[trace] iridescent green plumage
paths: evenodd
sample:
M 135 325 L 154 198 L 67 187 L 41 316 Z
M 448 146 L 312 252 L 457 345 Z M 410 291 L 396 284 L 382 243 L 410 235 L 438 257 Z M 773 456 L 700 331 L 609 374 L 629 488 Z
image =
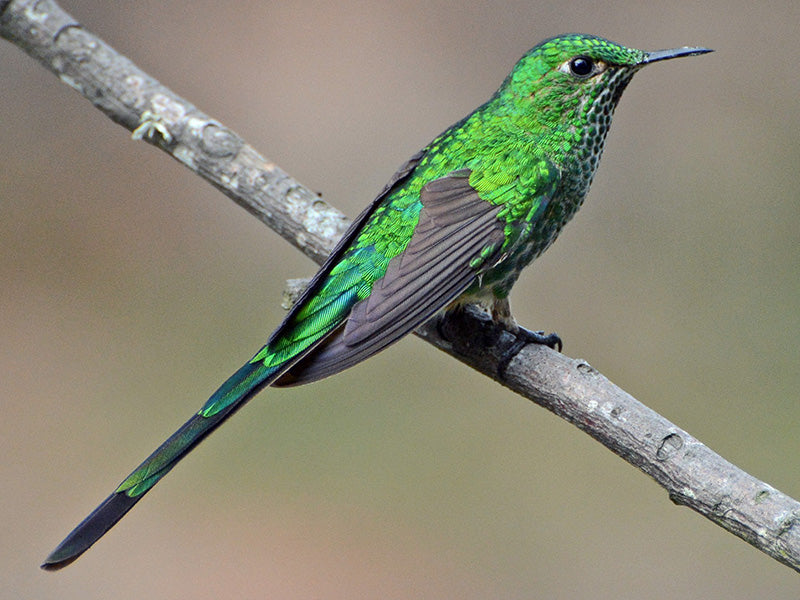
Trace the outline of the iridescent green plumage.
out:
M 262 349 L 215 392 L 203 407 L 130 475 L 120 486 L 59 545 L 42 566 L 53 570 L 69 564 L 113 526 L 181 458 L 263 387 L 301 384 L 336 373 L 376 353 L 447 307 L 477 301 L 514 329 L 506 299 L 521 270 L 548 247 L 582 203 L 598 163 L 612 115 L 621 94 L 635 72 L 645 64 L 669 58 L 704 53 L 707 49 L 689 48 L 649 53 L 623 47 L 594 36 L 568 35 L 546 40 L 524 55 L 492 98 L 470 115 L 444 132 L 402 166 L 372 204 L 356 219 L 304 293 Z

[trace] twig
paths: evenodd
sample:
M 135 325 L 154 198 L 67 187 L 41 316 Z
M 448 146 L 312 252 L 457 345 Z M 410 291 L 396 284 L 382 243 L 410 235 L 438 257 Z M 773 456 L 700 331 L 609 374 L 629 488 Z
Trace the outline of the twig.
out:
M 571 422 L 662 485 L 676 504 L 686 505 L 791 568 L 800 571 L 800 503 L 726 461 L 697 440 L 617 387 L 584 361 L 569 358 L 543 346 L 527 345 L 498 373 L 503 356 L 520 344 L 518 339 L 477 312 L 469 310 L 452 318 L 423 325 L 417 333 L 420 337 L 505 386 Z M 0 34 L 35 58 L 114 120 L 194 170 L 317 262 L 321 262 L 349 223 L 345 216 L 260 155 L 236 134 L 157 82 L 80 25 L 51 0 L 0 1 Z

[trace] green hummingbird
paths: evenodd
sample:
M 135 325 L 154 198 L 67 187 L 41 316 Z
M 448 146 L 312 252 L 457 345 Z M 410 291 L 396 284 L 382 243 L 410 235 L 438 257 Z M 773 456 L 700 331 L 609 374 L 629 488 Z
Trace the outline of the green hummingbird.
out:
M 507 298 L 522 269 L 547 249 L 581 205 L 595 173 L 613 113 L 625 87 L 640 68 L 656 61 L 711 52 L 707 48 L 689 47 L 651 52 L 628 48 L 592 35 L 570 34 L 545 40 L 523 55 L 498 90 L 485 104 L 452 126 L 403 164 L 373 201 L 351 225 L 309 285 L 262 348 L 214 392 L 204 406 L 133 471 L 44 561 L 44 569 L 58 569 L 72 562 L 100 538 L 201 441 L 265 386 L 283 386 L 307 383 L 341 371 L 375 354 L 439 313 L 477 303 L 511 331 L 522 331 L 530 341 L 561 346 L 558 337 L 521 330 L 511 315 Z

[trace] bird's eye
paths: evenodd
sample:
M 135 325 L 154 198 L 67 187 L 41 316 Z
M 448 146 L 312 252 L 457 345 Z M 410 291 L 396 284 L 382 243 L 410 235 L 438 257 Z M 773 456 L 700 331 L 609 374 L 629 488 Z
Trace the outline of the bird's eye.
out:
M 569 69 L 572 74 L 578 77 L 583 78 L 590 76 L 594 70 L 594 61 L 590 58 L 583 56 L 579 56 L 570 60 L 568 64 Z

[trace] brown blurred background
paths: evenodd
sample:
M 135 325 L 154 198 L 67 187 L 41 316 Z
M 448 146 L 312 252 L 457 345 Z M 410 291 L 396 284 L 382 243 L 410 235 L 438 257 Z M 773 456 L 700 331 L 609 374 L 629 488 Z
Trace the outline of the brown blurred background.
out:
M 62 537 L 256 349 L 283 314 L 279 304 L 285 279 L 314 273 L 310 261 L 193 174 L 145 143 L 139 143 L 11 44 L 0 43 L 0 336 L 0 375 L 4 414 L 0 422 L 0 598 L 327 598 L 614 598 L 780 599 L 800 596 L 799 576 L 692 512 L 673 505 L 660 487 L 579 431 L 416 339 L 408 339 L 358 368 L 310 387 L 265 392 L 191 456 L 90 552 L 62 573 L 43 573 L 37 565 Z M 89 28 L 165 84 L 246 137 L 260 151 L 350 215 L 356 215 L 403 160 L 491 95 L 519 56 L 535 43 L 555 33 L 583 30 L 646 49 L 702 44 L 717 50 L 708 56 L 659 64 L 637 75 L 621 103 L 600 170 L 586 205 L 552 249 L 523 275 L 511 299 L 516 317 L 527 326 L 560 332 L 568 355 L 584 358 L 618 384 L 738 465 L 794 497 L 800 496 L 800 227 L 799 2 L 706 2 L 443 2 L 107 2 L 74 0 L 61 4 Z

